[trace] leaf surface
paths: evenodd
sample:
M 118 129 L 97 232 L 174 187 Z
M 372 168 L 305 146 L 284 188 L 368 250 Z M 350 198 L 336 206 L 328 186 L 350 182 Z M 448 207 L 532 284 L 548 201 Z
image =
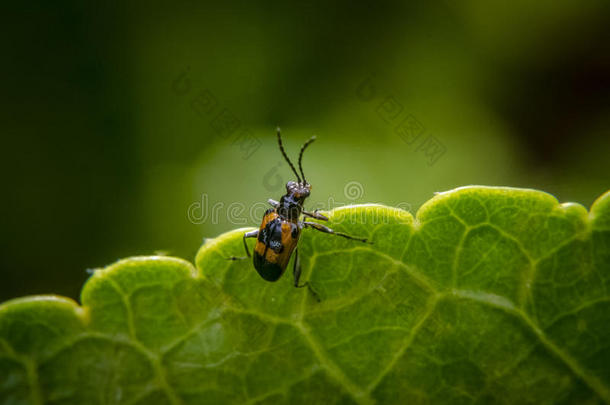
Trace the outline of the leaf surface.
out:
M 579 204 L 559 204 L 553 196 L 539 191 L 507 188 L 469 187 L 438 194 L 420 209 L 415 220 L 408 212 L 377 205 L 346 207 L 329 212 L 331 228 L 373 240 L 373 246 L 305 229 L 299 245 L 304 280 L 309 280 L 320 301 L 306 288 L 294 289 L 290 273 L 275 283 L 264 282 L 248 261 L 228 261 L 226 257 L 243 255 L 243 228 L 207 241 L 197 255 L 195 268 L 185 260 L 167 257 L 133 257 L 96 271 L 83 288 L 80 306 L 68 299 L 54 296 L 25 297 L 0 305 L 0 404 L 118 404 L 325 403 L 610 403 L 610 192 L 599 198 L 589 212 Z

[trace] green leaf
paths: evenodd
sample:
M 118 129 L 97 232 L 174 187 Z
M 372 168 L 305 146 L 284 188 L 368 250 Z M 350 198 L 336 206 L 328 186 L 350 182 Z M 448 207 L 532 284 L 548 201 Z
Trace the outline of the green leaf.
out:
M 504 188 L 469 187 L 438 194 L 420 209 L 416 220 L 407 212 L 374 204 L 336 209 L 330 213 L 330 227 L 350 234 L 369 237 L 375 244 L 367 245 L 306 229 L 299 246 L 303 275 L 320 297 L 319 303 L 307 288 L 294 289 L 290 273 L 274 284 L 261 280 L 249 261 L 228 261 L 226 257 L 243 255 L 242 228 L 205 242 L 196 258 L 197 269 L 182 259 L 163 257 L 134 257 L 96 271 L 83 288 L 80 306 L 66 298 L 46 296 L 17 299 L 0 305 L 0 404 L 81 404 L 364 403 L 610 403 L 610 192 L 599 198 L 589 213 L 579 204 L 559 204 L 554 197 L 540 191 Z

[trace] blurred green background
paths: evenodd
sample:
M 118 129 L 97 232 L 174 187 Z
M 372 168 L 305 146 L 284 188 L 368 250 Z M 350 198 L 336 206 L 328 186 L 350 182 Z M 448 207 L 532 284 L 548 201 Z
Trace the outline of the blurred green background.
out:
M 476 0 L 458 2 L 409 2 L 358 4 L 347 2 L 184 3 L 169 5 L 135 4 L 105 5 L 73 1 L 12 3 L 3 18 L 3 46 L 2 195 L 1 277 L 0 300 L 28 294 L 53 292 L 76 298 L 90 268 L 100 267 L 126 256 L 164 252 L 192 260 L 203 239 L 237 227 L 258 225 L 259 217 L 236 211 L 281 195 L 290 174 L 276 147 L 274 127 L 280 124 L 288 152 L 295 157 L 302 142 L 315 133 L 319 138 L 304 157 L 305 171 L 314 188 L 309 207 L 371 202 L 410 207 L 413 212 L 435 192 L 470 184 L 501 185 L 538 188 L 553 193 L 561 201 L 576 201 L 588 206 L 610 186 L 610 3 L 606 1 L 537 1 L 492 2 Z

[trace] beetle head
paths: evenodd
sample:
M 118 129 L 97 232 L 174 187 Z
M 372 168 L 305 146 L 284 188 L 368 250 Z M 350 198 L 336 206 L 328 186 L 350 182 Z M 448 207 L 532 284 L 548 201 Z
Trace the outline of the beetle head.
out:
M 311 185 L 308 183 L 289 181 L 286 185 L 286 189 L 287 193 L 293 195 L 294 198 L 303 200 L 309 196 L 311 189 Z

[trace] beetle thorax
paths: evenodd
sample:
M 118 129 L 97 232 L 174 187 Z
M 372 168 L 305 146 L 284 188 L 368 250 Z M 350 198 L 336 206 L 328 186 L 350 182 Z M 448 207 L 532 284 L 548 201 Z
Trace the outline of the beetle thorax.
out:
M 297 221 L 300 217 L 305 199 L 309 196 L 311 188 L 311 184 L 289 181 L 286 186 L 286 194 L 281 197 L 278 209 L 278 213 L 282 218 L 293 221 Z

